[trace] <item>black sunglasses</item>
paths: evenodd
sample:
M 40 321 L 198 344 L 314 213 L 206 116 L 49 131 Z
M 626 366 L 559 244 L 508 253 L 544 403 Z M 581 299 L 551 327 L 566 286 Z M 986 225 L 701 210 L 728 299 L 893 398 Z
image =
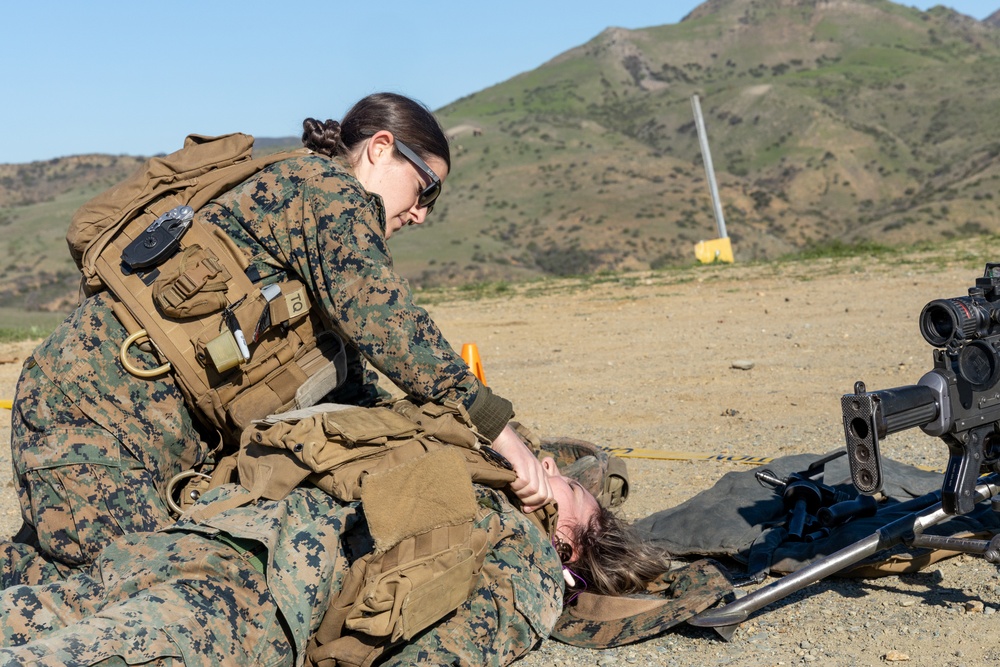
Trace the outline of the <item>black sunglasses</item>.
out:
M 395 144 L 398 151 L 407 159 L 420 171 L 424 173 L 430 180 L 430 184 L 424 187 L 420 193 L 418 199 L 418 208 L 427 208 L 428 215 L 432 210 L 435 202 L 441 192 L 442 186 L 441 180 L 429 166 L 411 149 L 402 142 L 395 138 Z

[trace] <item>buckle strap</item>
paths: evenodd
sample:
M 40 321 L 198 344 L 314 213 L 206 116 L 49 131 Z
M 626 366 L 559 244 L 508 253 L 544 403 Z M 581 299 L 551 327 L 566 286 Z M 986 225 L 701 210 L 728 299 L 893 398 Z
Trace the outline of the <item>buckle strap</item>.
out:
M 202 261 L 191 267 L 184 267 L 183 271 L 169 287 L 163 291 L 162 298 L 172 306 L 176 306 L 202 291 L 224 291 L 226 287 L 226 280 L 210 281 L 220 275 L 224 269 L 215 257 L 205 257 Z

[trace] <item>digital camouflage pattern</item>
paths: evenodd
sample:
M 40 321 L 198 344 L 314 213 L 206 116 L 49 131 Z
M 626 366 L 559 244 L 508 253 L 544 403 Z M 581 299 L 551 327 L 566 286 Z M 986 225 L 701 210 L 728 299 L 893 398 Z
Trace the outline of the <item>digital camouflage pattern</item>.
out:
M 217 515 L 204 526 L 185 522 L 155 534 L 126 536 L 108 548 L 86 573 L 46 587 L 14 587 L 0 593 L 0 629 L 6 649 L 0 650 L 0 665 L 44 657 L 46 664 L 91 665 L 109 656 L 127 655 L 131 663 L 161 657 L 180 657 L 189 665 L 280 665 L 301 664 L 308 638 L 317 628 L 334 595 L 340 590 L 348 564 L 373 545 L 358 503 L 342 503 L 314 487 L 300 487 L 282 501 L 264 501 Z M 499 522 L 480 578 L 469 601 L 441 623 L 425 631 L 386 660 L 388 664 L 508 664 L 535 646 L 554 624 L 562 604 L 561 566 L 548 538 L 496 491 L 476 486 L 477 498 Z M 222 500 L 241 490 L 230 485 L 207 494 L 203 501 Z M 267 580 L 251 563 L 259 556 Z M 293 642 L 285 640 L 281 627 L 288 629 Z M 284 623 L 274 621 L 279 610 Z
M 170 375 L 145 380 L 126 373 L 117 356 L 126 332 L 113 315 L 107 293 L 89 297 L 27 361 L 17 390 L 12 431 L 12 451 L 24 520 L 37 529 L 42 554 L 71 567 L 89 562 L 109 540 L 122 533 L 155 530 L 169 520 L 163 497 L 166 482 L 178 472 L 203 463 L 209 450 L 204 438 Z M 419 402 L 453 400 L 471 407 L 482 387 L 427 314 L 414 303 L 407 283 L 395 274 L 384 235 L 384 213 L 380 198 L 367 192 L 340 161 L 314 155 L 277 162 L 197 212 L 202 221 L 222 228 L 249 258 L 248 276 L 258 284 L 277 282 L 291 273 L 306 283 L 323 321 L 343 337 L 348 349 L 348 380 L 328 401 L 371 406 L 381 395 L 369 362 Z M 159 361 L 132 346 L 138 367 L 157 367 Z
M 0 595 L 0 634 L 4 648 L 0 648 L 0 665 L 110 665 L 141 664 L 201 666 L 290 665 L 293 659 L 290 645 L 276 617 L 277 609 L 262 576 L 229 546 L 201 535 L 157 533 L 128 535 L 107 547 L 93 565 L 71 578 L 45 586 L 7 588 Z
M 581 593 L 572 604 L 566 607 L 552 630 L 551 636 L 565 643 L 585 648 L 609 648 L 637 642 L 660 634 L 711 606 L 732 590 L 732 585 L 722 570 L 712 561 L 702 560 L 664 574 L 649 586 L 650 595 L 618 597 Z
M 381 198 L 366 191 L 342 161 L 319 155 L 310 155 L 277 162 L 201 209 L 196 216 L 205 222 L 222 228 L 249 255 L 251 281 L 274 282 L 292 274 L 304 282 L 317 302 L 325 324 L 341 334 L 343 340 L 418 403 L 451 400 L 470 408 L 481 386 L 464 361 L 448 343 L 426 311 L 415 304 L 407 282 L 395 273 L 385 237 L 385 216 Z M 363 370 L 358 365 L 348 391 L 355 395 L 337 394 L 333 402 L 363 404 L 373 398 L 375 374 L 367 373 L 367 383 L 358 385 Z
M 41 582 L 53 582 L 64 578 L 69 573 L 64 571 L 62 564 L 57 561 L 41 557 L 37 544 L 14 542 L 0 542 L 0 591 L 13 586 L 35 585 Z
M 12 456 L 22 514 L 26 521 L 35 527 L 43 554 L 63 564 L 74 566 L 90 562 L 106 544 L 123 533 L 157 530 L 172 520 L 161 497 L 166 483 L 172 476 L 202 462 L 208 450 L 176 384 L 169 375 L 143 381 L 128 374 L 118 358 L 119 348 L 127 334 L 112 314 L 106 294 L 99 294 L 85 301 L 26 361 L 17 387 L 12 416 Z M 134 347 L 137 363 L 153 363 L 154 358 Z

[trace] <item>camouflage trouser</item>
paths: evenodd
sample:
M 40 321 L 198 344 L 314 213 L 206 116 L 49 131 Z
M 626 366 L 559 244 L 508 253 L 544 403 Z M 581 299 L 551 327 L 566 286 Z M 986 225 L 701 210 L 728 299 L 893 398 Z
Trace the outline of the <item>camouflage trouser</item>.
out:
M 239 664 L 291 664 L 295 655 L 304 656 L 307 643 L 343 584 L 351 559 L 371 549 L 372 539 L 358 503 L 342 503 L 315 487 L 297 487 L 282 501 L 262 501 L 218 513 L 201 526 L 186 518 L 164 532 L 124 536 L 105 548 L 93 565 L 64 580 L 44 586 L 16 586 L 0 592 L 0 643 L 10 650 L 0 650 L 0 665 L 29 663 L 64 665 L 114 664 L 119 655 L 130 664 L 170 664 L 170 659 L 185 659 L 187 665 Z M 477 498 L 496 512 L 495 543 L 490 550 L 470 598 L 460 608 L 384 658 L 392 665 L 435 664 L 508 664 L 524 654 L 548 634 L 561 608 L 562 584 L 559 561 L 546 535 L 498 492 L 476 486 Z M 202 503 L 215 499 L 224 502 L 246 493 L 241 487 L 226 485 L 203 495 Z M 21 545 L 0 543 L 0 557 L 20 568 Z M 241 555 L 218 539 L 201 533 L 218 529 L 247 551 Z M 266 581 L 252 565 L 254 554 L 266 564 Z
M 0 650 L 0 665 L 115 665 L 138 664 L 203 666 L 230 665 L 292 665 L 295 656 L 278 618 L 278 609 L 266 586 L 265 578 L 230 546 L 202 535 L 159 533 L 126 536 L 105 549 L 92 566 L 65 580 L 44 586 L 9 588 L 0 593 L 0 634 L 4 648 Z M 0 557 L 11 552 L 9 545 L 0 545 Z
M 165 483 L 176 473 L 189 469 L 204 458 L 206 448 L 176 384 L 170 376 L 142 380 L 127 373 L 117 356 L 126 334 L 106 303 L 107 297 L 99 294 L 87 300 L 26 360 L 18 385 L 13 413 L 11 447 L 21 509 L 25 522 L 36 530 L 40 556 L 53 562 L 64 576 L 73 568 L 91 562 L 105 545 L 121 534 L 155 530 L 171 522 L 164 500 Z M 152 356 L 134 349 L 135 363 L 149 367 L 158 363 Z

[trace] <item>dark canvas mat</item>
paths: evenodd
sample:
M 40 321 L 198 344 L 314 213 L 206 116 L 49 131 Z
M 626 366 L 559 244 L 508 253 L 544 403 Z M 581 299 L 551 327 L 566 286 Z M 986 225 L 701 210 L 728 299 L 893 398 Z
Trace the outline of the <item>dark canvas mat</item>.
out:
M 761 468 L 727 473 L 715 485 L 676 507 L 658 512 L 636 522 L 635 526 L 644 536 L 679 558 L 710 557 L 729 558 L 744 566 L 749 562 L 751 548 L 756 542 L 755 559 L 762 548 L 772 552 L 773 569 L 778 572 L 791 572 L 865 537 L 906 513 L 893 510 L 900 503 L 940 489 L 943 475 L 888 459 L 883 460 L 884 493 L 888 498 L 875 517 L 853 520 L 833 530 L 830 536 L 813 542 L 783 541 L 780 527 L 788 515 L 781 498 L 772 488 L 763 486 L 755 478 L 754 471 L 766 468 L 782 478 L 805 469 L 824 456 L 820 454 L 803 454 L 779 458 Z M 987 504 L 978 507 L 972 514 L 951 518 L 927 530 L 928 534 L 945 535 L 1000 532 L 1000 520 Z M 824 475 L 817 479 L 856 498 L 846 456 L 826 463 Z

